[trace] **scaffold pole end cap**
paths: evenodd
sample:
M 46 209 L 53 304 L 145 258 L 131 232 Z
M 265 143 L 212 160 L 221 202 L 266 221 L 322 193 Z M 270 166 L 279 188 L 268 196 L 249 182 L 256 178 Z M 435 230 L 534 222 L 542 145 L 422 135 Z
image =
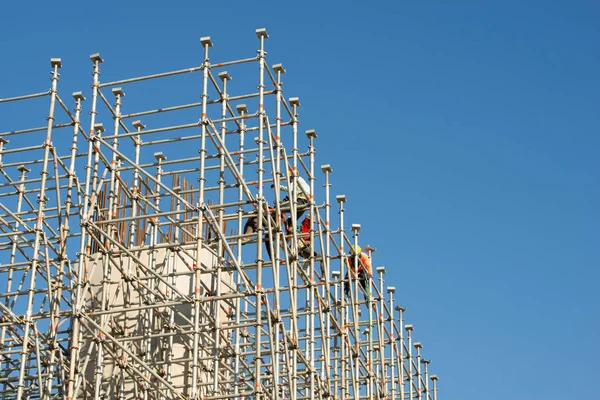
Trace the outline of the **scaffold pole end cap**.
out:
M 431 379 L 429 380 L 436 381 L 439 379 L 437 375 L 431 375 L 430 378 Z
M 342 194 L 343 195 L 337 195 L 336 198 L 337 202 L 341 203 L 346 202 L 346 196 Z
M 91 61 L 95 62 L 102 63 L 105 61 L 101 58 L 99 53 L 95 53 L 91 55 L 90 56 Z
M 52 67 L 54 67 L 61 68 L 62 66 L 61 58 L 51 58 L 50 61 Z
M 396 290 L 397 289 L 393 286 L 389 286 L 388 288 L 387 286 L 387 292 L 390 293 L 394 293 Z
M 205 47 L 212 47 L 213 45 L 213 44 L 211 40 L 210 36 L 205 36 L 207 37 L 201 37 L 200 40 L 201 44 Z
M 256 34 L 259 39 L 263 37 L 266 39 L 267 38 L 269 38 L 269 36 L 267 33 L 266 28 L 260 28 L 255 30 Z
M 246 104 L 238 104 L 236 107 L 237 110 L 239 114 L 246 113 L 248 112 Z
M 423 348 L 423 346 L 420 342 L 416 342 L 412 345 L 416 348 L 419 349 Z
M 351 226 L 351 230 L 355 232 L 359 232 L 361 228 L 361 225 L 359 224 L 352 224 Z
M 290 105 L 299 107 L 300 105 L 299 97 L 290 97 L 289 100 Z
M 311 130 L 306 130 L 306 132 L 305 132 L 308 138 L 313 138 L 311 139 L 317 138 L 317 135 L 315 130 L 313 129 L 309 129 Z
M 142 120 L 137 120 L 132 123 L 132 124 L 135 128 L 142 129 L 146 128 L 146 126 L 140 121 Z
M 166 160 L 166 156 L 164 156 L 162 152 L 156 152 L 155 151 L 154 156 L 157 159 L 155 160 L 161 161 Z
M 405 326 L 405 330 L 408 331 L 412 331 L 414 330 L 412 324 L 408 324 L 406 325 Z
M 227 71 L 223 71 L 218 73 L 218 77 L 223 81 L 230 80 L 232 79 L 230 75 L 229 75 Z
M 321 169 L 324 173 L 328 172 L 329 173 L 333 172 L 331 167 L 330 164 L 324 164 L 326 165 L 321 165 Z
M 20 164 L 17 168 L 18 171 L 21 172 L 27 173 L 31 171 L 31 170 L 24 165 L 22 164 L 21 166 Z
M 272 65 L 272 67 L 275 72 L 284 73 L 286 72 L 281 63 L 276 64 Z
M 78 100 L 85 101 L 85 97 L 83 96 L 81 91 L 77 91 L 79 92 L 73 92 L 72 95 L 75 100 Z
M 105 131 L 105 129 L 102 123 L 95 123 L 93 128 L 95 132 L 100 133 Z
M 111 90 L 114 96 L 121 96 L 121 97 L 125 96 L 124 92 L 123 92 L 122 88 L 118 87 L 116 88 L 114 88 Z

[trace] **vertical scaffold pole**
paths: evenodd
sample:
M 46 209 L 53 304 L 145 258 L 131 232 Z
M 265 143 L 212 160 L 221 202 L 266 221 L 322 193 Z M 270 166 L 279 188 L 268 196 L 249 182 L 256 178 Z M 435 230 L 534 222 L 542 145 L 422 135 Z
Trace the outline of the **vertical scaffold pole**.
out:
M 40 190 L 38 197 L 38 204 L 31 264 L 29 271 L 28 270 L 30 280 L 28 292 L 27 309 L 25 317 L 23 344 L 22 343 L 19 377 L 17 388 L 17 400 L 21 400 L 23 395 L 24 387 L 25 370 L 27 365 L 30 330 L 32 326 L 33 303 L 35 291 L 37 268 L 39 261 L 39 251 L 40 245 L 43 235 L 43 226 L 44 212 L 47 199 L 45 195 L 46 191 L 46 183 L 48 175 L 48 164 L 51 145 L 51 137 L 54 120 L 54 111 L 57 93 L 58 70 L 62 65 L 60 58 L 51 58 L 52 72 L 50 98 L 50 105 L 47 120 L 46 138 L 43 145 L 44 151 L 42 169 L 40 173 L 41 177 Z
M 279 185 L 281 177 L 281 155 L 282 151 L 281 132 L 281 125 L 283 120 L 281 116 L 281 106 L 283 99 L 283 92 L 282 88 L 281 75 L 286 72 L 281 64 L 276 64 L 271 67 L 277 74 L 277 80 L 275 92 L 276 92 L 276 115 L 275 119 L 276 131 L 275 143 L 276 147 L 276 171 L 274 171 L 274 178 L 275 188 L 277 189 Z M 275 222 L 279 223 L 279 219 Z
M 175 219 L 176 221 L 174 233 L 174 244 L 177 245 L 180 243 L 180 231 L 179 222 L 181 219 L 181 194 L 182 189 L 179 184 L 175 183 L 173 190 L 179 197 L 175 201 L 175 206 L 176 212 Z M 167 381 L 172 382 L 173 373 L 172 362 L 174 354 L 173 350 L 174 338 L 171 334 L 168 339 L 168 347 L 166 350 L 165 348 L 167 365 L 166 377 Z M 171 262 L 171 267 L 169 271 L 172 275 L 171 280 L 171 284 L 174 288 L 176 284 L 178 270 L 182 268 L 175 261 L 178 256 L 177 254 L 180 248 L 176 246 Z M 169 331 L 175 330 L 175 313 L 172 307 L 169 310 L 169 318 L 168 327 Z M 174 295 L 173 290 L 168 290 L 168 296 L 169 300 L 173 301 Z M 172 400 L 173 396 L 168 390 L 166 400 Z
M 265 207 L 267 206 L 264 197 L 263 187 L 264 171 L 264 124 L 266 116 L 264 105 L 264 74 L 266 54 L 264 50 L 264 40 L 269 37 L 265 29 L 261 28 L 256 30 L 256 34 L 259 39 L 260 47 L 258 52 L 259 72 L 259 108 L 258 112 L 259 124 L 259 133 L 258 144 L 259 148 L 258 157 L 258 191 L 257 195 L 258 211 L 258 221 L 256 285 L 255 289 L 256 295 L 256 313 L 255 362 L 255 391 L 257 400 L 262 400 L 263 394 L 261 370 L 261 349 L 263 296 L 262 279 L 263 260 L 262 251 L 264 228 L 263 219 Z
M 113 131 L 112 158 L 110 166 L 111 176 L 109 192 L 109 205 L 107 211 L 108 215 L 106 220 L 110 221 L 117 216 L 117 212 L 119 204 L 118 191 L 118 179 L 120 160 L 117 154 L 119 143 L 118 141 L 119 127 L 121 115 L 121 100 L 125 95 L 121 88 L 113 88 L 112 92 L 115 97 L 115 105 Z M 105 246 L 108 251 L 106 255 L 106 268 L 108 272 L 106 279 L 110 281 L 112 275 L 111 271 L 112 253 L 112 247 L 107 239 Z M 120 370 L 121 388 L 124 389 L 124 385 L 126 374 L 124 369 L 126 358 L 124 352 L 120 349 L 119 354 L 121 361 L 118 365 Z M 111 239 L 117 239 L 117 224 L 109 222 L 107 235 Z M 123 400 L 125 395 L 123 390 L 121 390 L 118 397 L 119 399 Z M 101 326 L 106 328 L 105 321 L 109 319 L 104 316 Z M 110 299 L 106 299 L 106 311 L 110 306 Z
M 407 334 L 407 346 L 406 344 L 407 352 L 406 360 L 407 362 L 406 369 L 408 381 L 409 398 L 411 399 L 414 398 L 413 384 L 413 380 L 412 361 L 413 360 L 412 353 L 412 339 L 411 332 L 413 331 L 413 327 L 411 324 L 407 324 L 405 327 Z
M 206 144 L 207 126 L 209 122 L 207 115 L 208 91 L 208 78 L 210 65 L 209 58 L 209 48 L 213 45 L 210 37 L 202 37 L 200 40 L 204 50 L 202 96 L 201 133 L 200 160 L 199 183 L 198 193 L 197 216 L 197 226 L 195 234 L 196 238 L 196 259 L 194 265 L 195 282 L 194 285 L 194 311 L 193 316 L 194 326 L 193 345 L 192 349 L 193 353 L 191 398 L 195 399 L 199 398 L 198 384 L 200 367 L 199 362 L 200 322 L 201 292 L 202 283 L 201 280 L 201 274 L 202 270 L 201 261 L 204 240 L 203 233 L 203 222 L 204 218 L 203 213 L 205 205 L 204 190 L 206 181 L 205 172 Z
M 348 364 L 349 348 L 347 310 L 345 291 L 346 291 L 345 285 L 349 285 L 349 270 L 345 275 L 345 255 L 344 246 L 345 242 L 344 219 L 344 206 L 346 199 L 346 195 L 337 195 L 336 199 L 339 204 L 339 239 L 340 275 L 341 279 L 340 284 L 340 303 L 341 325 L 340 339 L 341 353 L 340 357 L 341 393 L 341 397 L 345 400 L 348 396 L 347 372 Z
M 299 329 L 297 317 L 298 298 L 297 263 L 290 260 L 290 264 L 288 264 L 288 270 L 291 277 L 290 281 L 291 283 L 290 307 L 292 311 L 292 317 L 290 321 L 290 328 L 292 332 L 292 343 L 291 348 L 292 352 L 291 359 L 291 373 L 292 379 L 290 391 L 291 400 L 296 400 L 297 396 L 298 384 L 297 363 L 299 344 L 299 336 L 298 331 Z M 288 194 L 291 219 L 292 219 L 292 244 L 291 248 L 293 253 L 297 255 L 297 250 L 296 219 L 294 218 L 296 214 L 296 203 L 293 199 L 292 187 L 288 181 L 288 186 L 289 190 Z M 293 142 L 296 143 L 298 119 L 298 107 L 300 107 L 300 100 L 296 97 L 293 97 L 288 100 L 292 108 L 292 128 Z M 286 171 L 289 171 L 287 164 L 289 160 L 285 159 Z M 296 162 L 296 158 L 294 155 L 292 163 Z M 289 175 L 288 173 L 285 180 L 289 180 Z M 295 171 L 293 166 L 291 171 Z
M 289 99 L 289 101 L 292 106 L 292 139 L 293 143 L 292 154 L 292 158 L 291 177 L 288 173 L 288 178 L 290 181 L 288 187 L 288 193 L 291 219 L 292 223 L 292 242 L 291 251 L 296 257 L 298 252 L 297 243 L 297 222 L 296 217 L 298 204 L 297 200 L 298 192 L 297 181 L 299 171 L 297 167 L 298 163 L 298 145 L 297 141 L 298 131 L 298 107 L 300 107 L 299 97 L 294 97 Z M 294 271 L 297 267 L 297 260 L 292 267 Z M 298 274 L 294 273 L 294 277 Z
M 341 362 L 340 351 L 342 346 L 341 341 L 341 332 L 338 330 L 333 339 L 332 355 L 333 363 L 331 377 L 333 380 L 333 393 L 337 395 L 337 394 L 340 389 L 341 374 L 339 372 L 339 363 Z M 334 290 L 333 297 L 332 315 L 339 321 L 342 319 L 338 317 L 339 313 L 337 312 L 340 301 L 339 280 L 340 282 L 340 271 L 335 270 L 331 272 Z M 330 381 L 329 386 L 329 390 L 331 390 L 332 385 Z
M 104 333 L 102 329 L 104 329 L 107 316 L 105 313 L 100 316 L 100 328 L 96 329 L 97 335 L 96 339 L 98 350 L 96 360 L 96 368 L 94 380 L 94 400 L 99 400 L 102 384 L 104 357 L 105 350 L 104 347 Z M 108 286 L 110 281 L 108 267 L 109 260 L 107 254 L 110 249 L 103 247 L 105 243 L 108 248 L 109 241 L 102 242 L 103 236 L 103 232 L 98 232 L 99 244 L 99 250 L 102 256 L 100 261 L 102 266 L 102 289 L 99 296 L 100 310 L 105 312 L 108 308 L 109 298 Z M 98 175 L 100 152 L 100 142 L 96 141 L 96 145 L 94 167 L 93 186 L 96 187 L 95 194 L 97 200 L 101 187 L 103 178 L 98 182 Z M 99 136 L 105 131 L 102 123 L 98 123 L 94 125 L 95 134 Z
M 75 114 L 73 120 L 73 136 L 70 150 L 71 150 L 66 197 L 65 204 L 65 221 L 61 229 L 61 265 L 60 269 L 61 273 L 65 270 L 65 265 L 68 265 L 69 274 L 68 275 L 71 281 L 71 286 L 69 292 L 71 295 L 71 303 L 78 301 L 74 292 L 76 289 L 72 273 L 69 263 L 69 256 L 67 250 L 67 240 L 70 230 L 70 219 L 71 209 L 73 205 L 73 188 L 76 183 L 75 165 L 78 147 L 78 136 L 81 125 L 80 118 L 82 107 L 82 103 L 85 99 L 81 92 L 74 92 L 72 95 L 76 103 L 75 110 Z M 69 378 L 63 380 L 62 384 L 67 386 L 65 389 L 63 386 L 63 393 L 68 393 L 68 384 Z M 57 301 L 57 312 L 60 312 L 60 294 Z M 57 281 L 63 281 L 61 276 Z M 51 384 L 49 379 L 49 388 Z M 78 351 L 73 349 L 70 351 Z
M 94 133 L 93 128 L 95 124 L 97 96 L 99 84 L 99 64 L 104 62 L 98 53 L 89 56 L 93 64 L 93 76 L 92 93 L 90 117 L 90 126 L 88 142 L 87 160 L 85 168 L 86 172 L 84 198 L 82 206 L 80 248 L 79 252 L 77 276 L 75 278 L 75 298 L 72 302 L 72 334 L 70 342 L 71 351 L 67 400 L 71 400 L 77 396 L 75 389 L 76 377 L 76 373 L 79 369 L 80 333 L 81 315 L 83 303 L 82 290 L 87 278 L 84 274 L 87 269 L 85 265 L 90 254 L 90 249 L 86 244 L 86 238 L 89 215 L 89 206 L 91 191 L 91 180 L 93 148 L 94 144 L 93 139 Z
M 398 377 L 400 392 L 400 398 L 403 399 L 406 393 L 405 388 L 405 379 L 404 375 L 405 369 L 405 363 L 404 348 L 405 346 L 404 335 L 403 314 L 406 309 L 400 306 L 396 306 L 394 310 L 398 312 L 398 331 L 399 335 L 398 342 L 398 355 L 397 359 L 398 361 Z M 412 329 L 412 324 L 409 328 Z
M 324 205 L 325 211 L 325 228 L 323 232 L 325 246 L 322 249 L 321 261 L 324 284 L 322 294 L 325 304 L 326 309 L 325 336 L 324 350 L 325 358 L 325 374 L 322 374 L 322 379 L 329 379 L 332 373 L 331 352 L 331 316 L 334 315 L 333 308 L 331 304 L 330 293 L 330 263 L 331 259 L 330 244 L 332 239 L 331 234 L 331 230 L 330 211 L 331 207 L 330 200 L 330 189 L 331 185 L 329 180 L 329 176 L 332 171 L 331 165 L 327 164 L 320 167 L 325 176 L 325 201 Z M 332 369 L 335 373 L 336 368 Z M 334 295 L 334 300 L 337 298 Z
M 372 286 L 371 272 L 365 271 L 367 282 L 366 286 L 367 296 L 366 301 L 368 316 L 368 339 L 367 364 L 368 394 L 371 400 L 374 398 L 374 381 L 375 377 L 373 367 L 375 363 L 374 358 L 374 348 L 373 339 L 374 331 L 373 308 L 374 307 L 373 296 L 374 291 Z M 369 259 L 371 256 L 371 251 L 369 251 Z
M 390 354 L 390 374 L 389 387 L 388 392 L 391 392 L 391 399 L 396 400 L 396 378 L 395 374 L 396 368 L 396 343 L 399 339 L 399 334 L 397 339 L 395 333 L 394 309 L 395 311 L 394 303 L 394 299 L 395 287 L 391 286 L 387 288 L 387 292 L 389 295 L 389 312 L 388 316 L 389 320 Z
M 213 338 L 214 342 L 213 357 L 213 367 L 214 375 L 212 393 L 213 397 L 218 394 L 219 380 L 220 339 L 221 331 L 220 303 L 221 290 L 222 272 L 224 249 L 223 237 L 219 236 L 217 257 L 215 257 L 216 263 L 215 267 L 217 272 L 213 274 L 213 281 L 211 289 L 215 291 L 214 313 L 215 323 Z M 223 147 L 219 147 L 219 204 L 224 204 L 225 194 L 225 149 L 225 145 L 227 126 L 226 120 L 228 108 L 227 82 L 232 79 L 227 72 L 223 71 L 217 75 L 222 80 L 223 88 L 221 98 L 221 116 L 223 120 L 221 124 L 220 141 Z M 224 208 L 220 207 L 218 213 L 218 219 L 219 229 L 225 232 L 224 212 Z
M 73 124 L 73 136 L 70 150 L 71 150 L 67 189 L 65 204 L 65 210 L 66 222 L 64 227 L 61 231 L 64 241 L 66 242 L 70 229 L 69 221 L 70 211 L 73 205 L 73 187 L 75 184 L 76 179 L 75 168 L 75 164 L 78 147 L 78 136 L 81 125 L 80 118 L 82 107 L 82 103 L 85 99 L 81 92 L 74 92 L 72 95 L 76 102 L 74 119 Z M 66 245 L 64 250 L 66 254 Z
M 140 176 L 138 168 L 134 168 L 133 173 L 131 208 L 131 212 L 132 220 L 130 225 L 129 240 L 129 244 L 130 248 L 135 246 L 137 242 L 136 235 L 138 227 L 137 216 L 140 205 Z M 132 122 L 132 124 L 138 133 L 138 135 L 134 137 L 135 151 L 135 164 L 139 166 L 142 143 L 141 137 L 139 133 L 147 127 L 139 120 Z M 133 260 L 129 256 L 128 261 L 127 277 L 131 277 L 133 272 L 132 270 Z
M 80 337 L 80 331 L 81 317 L 83 302 L 82 291 L 87 279 L 87 264 L 91 249 L 87 244 L 86 236 L 90 218 L 89 209 L 92 188 L 91 187 L 92 161 L 94 145 L 94 132 L 95 120 L 97 115 L 96 108 L 99 85 L 99 65 L 103 60 L 98 53 L 90 55 L 90 58 L 93 63 L 93 77 L 89 135 L 88 142 L 87 162 L 85 167 L 86 173 L 84 198 L 82 206 L 80 248 L 78 260 L 78 271 L 75 280 L 75 287 L 76 295 L 74 301 L 72 301 L 72 329 L 73 331 L 70 343 L 71 350 L 69 376 L 69 380 L 67 400 L 71 400 L 77 396 L 76 387 L 76 377 L 75 375 L 79 365 Z
M 384 334 L 385 330 L 384 323 L 384 311 L 385 307 L 384 294 L 384 276 L 386 271 L 384 266 L 379 266 L 376 268 L 379 278 L 379 313 L 376 317 L 377 321 L 377 328 L 379 348 L 379 359 L 377 362 L 380 368 L 380 374 L 375 374 L 375 379 L 381 381 L 381 388 L 384 396 L 388 396 L 388 391 L 386 386 L 388 381 L 385 363 L 385 339 Z
M 315 209 L 316 205 L 314 199 L 314 184 L 315 180 L 314 171 L 314 162 L 315 152 L 314 141 L 317 137 L 315 130 L 306 130 L 306 134 L 309 140 L 309 152 L 310 156 L 309 171 L 310 193 L 308 199 L 310 206 L 310 237 L 309 241 L 310 245 L 309 250 L 310 255 L 309 258 L 310 262 L 308 292 L 308 300 L 310 305 L 309 312 L 309 380 L 310 399 L 314 400 L 315 396 L 315 382 L 317 378 L 315 362 L 315 346 L 316 342 L 315 335 L 315 297 L 319 296 L 316 283 L 314 278 L 315 274 L 315 250 L 315 235 L 314 223 L 317 214 Z
M 361 224 L 352 224 L 351 229 L 353 233 L 353 242 L 355 251 L 353 251 L 354 265 L 353 271 L 351 273 L 350 279 L 353 280 L 354 292 L 354 302 L 352 305 L 354 326 L 355 330 L 356 345 L 355 352 L 356 359 L 355 366 L 355 375 L 353 376 L 354 398 L 358 400 L 360 396 L 360 382 L 357 380 L 360 375 L 360 364 L 358 361 L 358 357 L 360 353 L 360 337 L 359 318 L 360 314 L 359 303 L 359 287 L 361 284 L 358 273 L 360 262 L 357 251 L 359 240 L 359 233 L 361 228 Z M 371 395 L 372 395 L 370 378 L 370 374 L 368 374 L 367 398 L 372 399 Z M 369 322 L 367 333 L 370 339 L 371 320 Z M 367 361 L 369 369 L 371 364 L 370 352 Z M 370 307 L 370 296 L 367 296 L 367 307 Z M 367 290 L 367 286 L 363 289 Z
M 244 193 L 242 182 L 244 174 L 244 150 L 245 132 L 246 128 L 245 121 L 248 111 L 245 104 L 238 104 L 236 108 L 241 117 L 239 131 L 239 154 L 238 158 L 239 164 L 238 166 L 239 176 L 237 184 L 238 190 L 238 200 L 237 217 L 238 229 L 237 252 L 237 260 L 238 264 L 242 265 L 242 241 L 247 239 L 242 239 L 241 235 L 243 231 L 242 221 L 244 212 L 242 204 Z M 240 342 L 242 339 L 239 326 L 241 314 L 241 304 L 243 300 L 239 296 L 235 300 L 235 322 L 236 326 L 234 332 L 235 343 L 234 352 L 234 394 L 238 400 L 240 382 L 239 378 L 240 370 Z M 241 291 L 240 283 L 242 279 L 236 271 L 236 287 L 238 291 Z
M 423 392 L 425 395 L 425 399 L 428 400 L 430 399 L 429 390 L 429 381 L 428 366 L 430 362 L 430 360 L 422 359 L 421 362 L 424 366 L 424 377 L 423 381 L 424 387 Z
M 272 66 L 277 75 L 275 88 L 276 104 L 276 110 L 275 123 L 276 127 L 275 146 L 275 171 L 273 171 L 273 186 L 275 195 L 276 209 L 275 223 L 276 227 L 275 241 L 271 257 L 274 281 L 274 288 L 275 306 L 278 311 L 281 305 L 280 296 L 280 272 L 280 257 L 281 237 L 280 230 L 281 226 L 280 197 L 280 184 L 282 176 L 281 171 L 281 158 L 283 150 L 281 139 L 281 126 L 282 122 L 281 111 L 282 102 L 284 101 L 283 96 L 281 75 L 286 72 L 281 64 L 276 64 Z M 281 324 L 276 322 L 274 329 L 274 336 L 277 347 L 276 354 L 276 358 L 273 362 L 273 384 L 276 389 L 281 384 L 280 369 L 280 352 L 279 343 Z M 280 395 L 278 388 L 275 392 L 275 395 L 278 399 Z M 280 318 L 280 313 L 278 312 L 277 318 Z M 286 395 L 282 392 L 281 395 Z
M 417 352 L 415 362 L 416 365 L 414 365 L 416 370 L 417 386 L 417 398 L 420 400 L 422 399 L 422 392 L 421 367 L 421 352 L 422 344 L 419 342 L 415 342 L 414 346 Z
M 151 364 L 157 346 L 152 339 L 152 332 L 157 324 L 155 322 L 155 311 L 151 308 L 146 311 L 147 330 L 144 356 L 143 361 L 147 364 Z M 149 221 L 151 234 L 150 238 L 148 270 L 153 271 L 157 270 L 157 262 L 156 255 L 159 251 L 156 247 L 159 241 L 159 232 L 160 222 L 159 217 L 154 217 Z M 155 152 L 153 155 L 156 161 L 156 180 L 154 192 L 154 206 L 157 211 L 160 210 L 160 203 L 161 195 L 160 193 L 163 170 L 162 163 L 168 159 L 161 152 Z M 158 286 L 157 279 L 153 278 L 148 281 L 149 288 L 147 295 L 147 304 L 154 304 L 156 300 L 156 293 Z M 144 400 L 145 400 L 153 395 L 147 391 L 151 388 L 148 383 L 144 381 Z
M 431 377 L 430 378 L 433 384 L 433 389 L 432 387 L 433 395 L 433 400 L 437 400 L 437 382 L 439 378 L 435 375 L 431 375 Z

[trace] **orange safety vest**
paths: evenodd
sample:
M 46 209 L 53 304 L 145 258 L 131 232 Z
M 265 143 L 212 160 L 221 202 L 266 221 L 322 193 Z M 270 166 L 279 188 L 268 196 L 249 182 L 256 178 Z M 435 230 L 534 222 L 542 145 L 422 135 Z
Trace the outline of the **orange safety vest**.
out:
M 359 263 L 358 268 L 354 268 L 354 256 L 352 255 L 348 256 L 346 260 L 346 262 L 349 268 L 356 272 L 359 272 L 364 269 L 370 276 L 372 273 L 372 268 L 370 258 L 365 254 L 361 252 L 358 256 L 358 259 Z

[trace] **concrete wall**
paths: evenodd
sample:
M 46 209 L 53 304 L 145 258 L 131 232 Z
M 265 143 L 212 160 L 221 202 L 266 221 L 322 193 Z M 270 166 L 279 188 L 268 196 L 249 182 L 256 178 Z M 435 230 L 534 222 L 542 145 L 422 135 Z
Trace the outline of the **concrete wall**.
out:
M 192 326 L 194 305 L 188 301 L 184 304 L 141 310 L 129 309 L 163 302 L 184 300 L 181 295 L 188 296 L 193 299 L 195 278 L 192 270 L 196 251 L 189 250 L 190 255 L 165 249 L 150 251 L 147 247 L 131 250 L 141 263 L 126 255 L 114 259 L 114 264 L 100 254 L 93 255 L 87 266 L 90 285 L 85 288 L 85 305 L 95 322 L 101 325 L 108 333 L 139 358 L 146 361 L 156 373 L 163 377 L 182 394 L 189 395 L 192 370 Z M 89 354 L 89 361 L 84 367 L 85 382 L 81 386 L 78 398 L 92 398 L 97 386 L 107 398 L 135 398 L 143 393 L 144 387 L 156 397 L 158 393 L 155 388 L 147 385 L 133 370 L 140 370 L 130 356 L 108 339 L 103 340 L 103 358 L 99 363 L 98 346 L 88 334 L 82 345 L 82 358 Z M 225 306 L 216 311 L 215 302 L 203 303 L 201 314 L 200 357 L 211 357 L 215 351 L 212 328 L 215 314 L 223 321 L 227 318 Z M 200 292 L 203 297 L 216 285 L 216 274 L 204 273 L 201 279 L 206 288 L 202 288 Z M 212 362 L 206 361 L 200 364 L 200 381 L 212 382 Z M 200 258 L 204 267 L 212 268 L 216 259 L 211 252 L 204 250 Z M 232 281 L 232 274 L 224 271 L 220 276 L 222 292 L 228 292 Z M 180 294 L 175 292 L 139 265 L 145 265 L 175 287 Z M 107 300 L 109 310 L 118 310 L 115 314 L 101 316 L 92 313 L 101 310 L 101 304 Z M 151 380 L 164 389 L 165 398 L 169 398 L 167 389 L 157 378 L 150 376 Z M 123 369 L 118 364 L 123 361 L 127 368 Z M 160 334 L 164 337 L 151 337 Z

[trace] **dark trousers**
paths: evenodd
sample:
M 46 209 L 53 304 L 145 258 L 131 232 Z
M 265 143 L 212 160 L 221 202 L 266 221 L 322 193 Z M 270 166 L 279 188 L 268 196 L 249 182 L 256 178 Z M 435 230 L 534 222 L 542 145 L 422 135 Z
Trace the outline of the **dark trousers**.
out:
M 309 200 L 303 197 L 298 197 L 297 199 L 296 218 L 297 222 L 303 214 L 307 211 L 308 207 L 305 207 L 309 204 Z M 291 212 L 291 206 L 290 201 L 288 197 L 285 197 L 280 204 L 280 209 L 282 213 Z M 291 228 L 292 223 L 292 215 L 287 219 L 287 223 Z
M 369 279 L 367 274 L 365 273 L 364 269 L 358 270 L 358 276 L 359 284 L 365 292 L 364 299 L 366 300 L 370 295 Z M 349 277 L 349 273 L 347 272 L 345 277 L 344 286 L 344 291 L 346 296 L 349 296 L 350 292 L 350 286 L 352 283 Z
M 244 234 L 250 234 L 254 233 L 258 231 L 258 218 L 255 216 L 248 219 L 244 227 Z M 271 248 L 268 234 L 264 234 L 264 242 L 269 259 L 271 259 Z

